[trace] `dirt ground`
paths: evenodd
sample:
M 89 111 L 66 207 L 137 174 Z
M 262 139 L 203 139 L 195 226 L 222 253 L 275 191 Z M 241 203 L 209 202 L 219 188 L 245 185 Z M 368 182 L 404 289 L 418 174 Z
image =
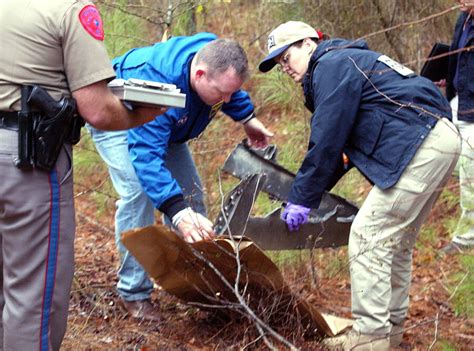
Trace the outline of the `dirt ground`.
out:
M 214 312 L 202 311 L 195 307 L 186 305 L 163 291 L 156 289 L 152 297 L 162 315 L 162 321 L 158 323 L 140 322 L 128 317 L 115 290 L 118 256 L 114 245 L 113 216 L 107 216 L 108 222 L 96 223 L 88 213 L 93 211 L 86 202 L 77 198 L 76 272 L 72 290 L 67 333 L 63 345 L 63 350 L 209 350 L 232 349 L 268 349 L 258 335 L 254 326 L 246 318 L 224 318 Z M 474 350 L 474 320 L 455 315 L 451 303 L 452 291 L 448 291 L 446 283 L 451 274 L 462 270 L 457 257 L 438 258 L 435 251 L 416 250 L 414 256 L 413 284 L 410 291 L 411 301 L 403 342 L 399 350 L 442 350 L 443 341 L 448 341 L 459 350 Z M 338 274 L 330 278 L 321 277 L 315 285 L 307 263 L 283 271 L 286 280 L 293 290 L 323 311 L 350 318 L 350 286 L 347 274 Z M 305 337 L 284 328 L 279 331 L 294 345 L 303 350 L 319 350 L 318 341 L 313 337 Z M 336 257 L 338 252 L 323 253 L 328 257 Z M 446 244 L 446 239 L 441 239 L 439 246 Z M 279 348 L 286 349 L 280 344 Z

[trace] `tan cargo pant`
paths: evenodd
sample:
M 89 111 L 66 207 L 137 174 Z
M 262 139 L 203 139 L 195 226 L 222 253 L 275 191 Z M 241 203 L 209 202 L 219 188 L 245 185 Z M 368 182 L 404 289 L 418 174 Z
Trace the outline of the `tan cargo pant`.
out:
M 391 324 L 401 324 L 406 317 L 409 303 L 408 294 L 411 280 L 412 258 L 413 249 L 418 232 L 454 168 L 460 152 L 460 136 L 454 125 L 445 118 L 437 123 L 421 146 L 395 186 L 386 191 L 374 186 L 358 213 L 352 226 L 349 241 L 349 254 L 351 279 L 352 313 L 355 320 L 354 329 L 365 334 L 385 334 L 391 332 Z
M 14 166 L 13 161 L 17 154 L 17 133 L 0 128 L 0 239 L 0 283 L 4 286 L 0 293 L 0 306 L 2 310 L 2 322 L 0 334 L 3 340 L 3 350 L 58 350 L 66 330 L 69 296 L 73 273 L 73 246 L 75 226 L 74 220 L 73 187 L 71 156 L 71 148 L 64 148 L 53 171 L 49 172 L 35 170 L 23 171 Z

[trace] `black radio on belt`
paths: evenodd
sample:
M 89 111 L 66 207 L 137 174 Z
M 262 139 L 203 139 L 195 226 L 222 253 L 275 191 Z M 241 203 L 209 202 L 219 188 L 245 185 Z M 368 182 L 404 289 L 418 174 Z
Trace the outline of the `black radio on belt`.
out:
M 49 171 L 54 167 L 64 142 L 78 143 L 80 135 L 80 128 L 84 125 L 84 121 L 76 112 L 76 104 L 73 98 L 62 97 L 59 101 L 55 101 L 45 90 L 38 86 L 22 86 L 21 109 L 18 115 L 18 157 L 15 163 L 18 168 L 26 170 L 35 167 Z M 32 112 L 34 110 L 41 112 Z

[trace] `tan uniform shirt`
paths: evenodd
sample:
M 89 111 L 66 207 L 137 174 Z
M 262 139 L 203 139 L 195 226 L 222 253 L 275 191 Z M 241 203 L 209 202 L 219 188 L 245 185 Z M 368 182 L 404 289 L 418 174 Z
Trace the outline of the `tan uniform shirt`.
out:
M 87 25 L 87 15 L 85 7 L 91 5 L 91 1 L 79 0 L 0 0 L 0 111 L 20 110 L 20 89 L 21 85 L 37 84 L 46 89 L 56 99 L 71 92 L 101 80 L 112 78 L 115 76 L 101 36 L 96 33 L 90 33 L 91 25 Z

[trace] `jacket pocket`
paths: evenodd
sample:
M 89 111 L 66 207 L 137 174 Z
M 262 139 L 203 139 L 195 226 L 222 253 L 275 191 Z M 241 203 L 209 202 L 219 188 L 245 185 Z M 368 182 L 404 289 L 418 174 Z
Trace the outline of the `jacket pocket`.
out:
M 378 142 L 384 125 L 384 121 L 383 117 L 379 115 L 376 111 L 371 111 L 373 112 L 363 114 L 359 116 L 359 120 L 350 138 L 350 143 L 357 149 L 361 151 L 365 155 L 369 156 L 373 153 Z

